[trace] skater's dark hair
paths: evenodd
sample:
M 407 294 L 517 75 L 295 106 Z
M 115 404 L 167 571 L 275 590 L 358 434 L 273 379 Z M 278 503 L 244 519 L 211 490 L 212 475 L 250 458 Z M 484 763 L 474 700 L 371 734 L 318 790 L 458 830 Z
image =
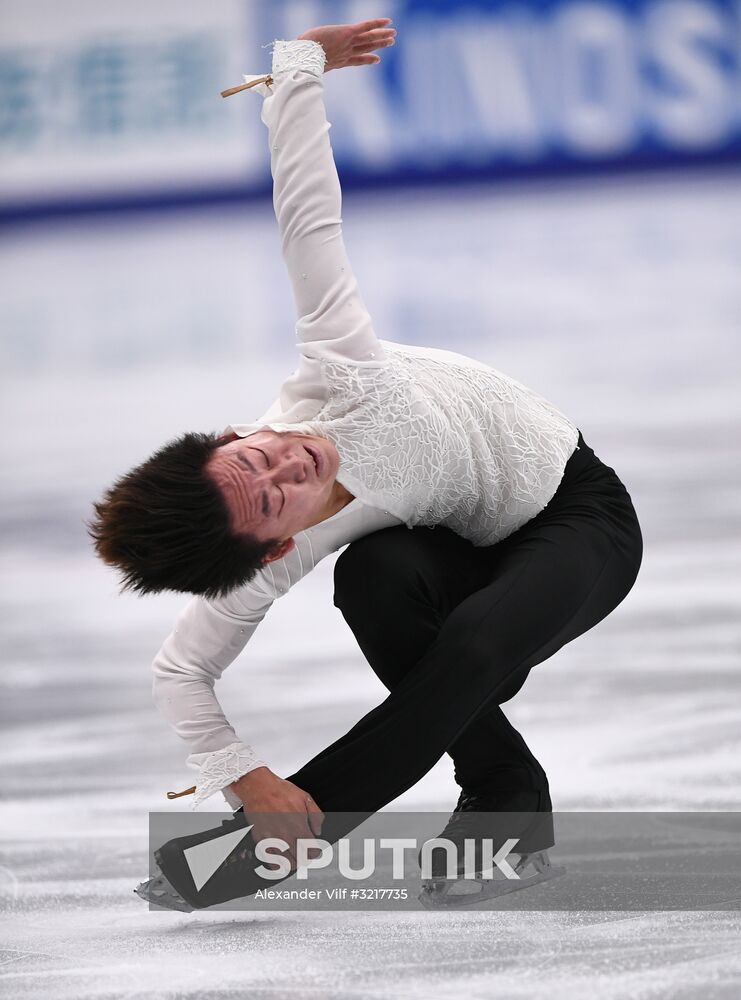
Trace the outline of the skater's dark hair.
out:
M 261 542 L 248 535 L 233 535 L 226 501 L 204 468 L 214 451 L 230 439 L 211 433 L 187 433 L 163 446 L 148 459 L 115 482 L 99 502 L 94 502 L 95 518 L 85 524 L 98 555 L 106 564 L 121 570 L 123 577 L 121 592 L 130 590 L 142 595 L 169 590 L 213 598 L 221 596 L 252 579 L 263 564 L 264 557 L 279 544 L 279 538 Z

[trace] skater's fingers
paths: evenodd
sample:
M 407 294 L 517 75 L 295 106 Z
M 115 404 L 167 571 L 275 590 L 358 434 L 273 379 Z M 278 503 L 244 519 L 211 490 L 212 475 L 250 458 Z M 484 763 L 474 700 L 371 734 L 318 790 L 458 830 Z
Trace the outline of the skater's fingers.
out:
M 370 52 L 374 50 L 390 46 L 395 44 L 395 39 L 391 39 L 380 42 L 358 44 L 353 47 L 352 53 L 355 56 Z
M 380 63 L 381 60 L 379 56 L 371 55 L 364 56 L 360 56 L 355 58 L 351 58 L 346 64 L 348 66 L 357 66 L 374 65 Z
M 291 833 L 283 837 L 288 844 L 288 850 L 283 852 L 284 856 L 289 858 L 292 870 L 296 869 L 298 865 L 297 861 L 299 841 L 310 842 L 314 840 L 316 836 L 316 832 L 312 830 L 308 823 L 304 823 L 299 827 L 293 829 Z M 311 860 L 321 857 L 322 851 L 320 846 L 310 846 L 306 843 L 303 844 L 303 855 L 307 860 Z
M 286 844 L 288 848 L 280 852 L 290 860 L 292 870 L 297 867 L 298 841 L 311 841 L 315 839 L 315 835 L 307 821 L 308 813 L 302 816 L 292 815 L 279 835 Z M 306 855 L 311 858 L 316 857 L 316 848 L 309 848 Z
M 308 822 L 310 829 L 314 836 L 318 836 L 321 832 L 322 827 L 325 817 L 324 813 L 316 803 L 311 796 L 307 796 L 306 802 Z
M 291 828 L 287 829 L 279 827 L 264 834 L 264 839 L 275 839 L 283 842 L 286 846 L 282 847 L 275 846 L 270 849 L 271 858 L 282 857 L 288 860 L 292 870 L 296 869 L 296 838 L 295 831 Z
M 354 47 L 368 49 L 378 46 L 393 44 L 397 34 L 396 29 L 388 29 L 368 32 L 354 38 L 353 43 Z
M 315 831 L 307 814 L 301 828 L 296 835 L 296 840 L 300 839 L 306 841 L 313 841 L 316 837 L 319 831 Z M 307 856 L 312 857 L 316 857 L 317 848 L 312 847 L 310 848 L 306 845 L 307 849 Z
M 353 27 L 358 31 L 367 32 L 376 29 L 385 28 L 392 23 L 393 18 L 379 18 L 356 23 Z
M 308 860 L 313 860 L 321 857 L 323 852 L 321 846 L 310 847 L 306 845 L 305 855 Z M 307 839 L 313 839 L 312 837 Z

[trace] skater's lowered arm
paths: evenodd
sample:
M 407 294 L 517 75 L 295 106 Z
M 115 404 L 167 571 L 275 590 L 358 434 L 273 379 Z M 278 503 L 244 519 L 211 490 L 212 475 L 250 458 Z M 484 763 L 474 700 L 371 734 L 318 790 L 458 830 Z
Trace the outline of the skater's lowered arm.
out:
M 271 84 L 254 89 L 264 95 L 261 117 L 268 129 L 273 181 L 273 201 L 281 239 L 282 251 L 292 286 L 297 315 L 296 331 L 299 351 L 309 357 L 376 364 L 386 357 L 375 332 L 345 250 L 342 233 L 340 184 L 332 152 L 323 96 L 324 49 L 316 40 L 275 41 Z
M 243 649 L 272 604 L 272 599 L 261 595 L 254 587 L 243 587 L 231 601 L 240 605 L 231 615 L 225 598 L 217 604 L 195 596 L 179 614 L 174 627 L 153 660 L 153 699 L 159 711 L 192 750 L 186 764 L 199 772 L 193 808 L 220 790 L 235 809 L 242 803 L 225 789 L 235 779 L 259 767 L 267 766 L 253 747 L 240 740 L 225 715 L 214 691 L 214 684 Z
M 275 601 L 286 594 L 327 556 L 358 538 L 389 525 L 389 518 L 382 510 L 362 505 L 349 505 L 339 515 L 296 535 L 296 545 L 281 558 L 265 565 L 251 581 L 216 599 L 194 596 L 185 604 L 153 661 L 153 698 L 158 710 L 189 748 L 188 766 L 197 771 L 196 792 L 191 804 L 196 807 L 213 794 L 221 790 L 230 804 L 236 809 L 242 802 L 228 786 L 261 767 L 266 772 L 271 766 L 247 733 L 245 743 L 228 721 L 217 697 L 215 687 L 225 671 L 242 653 Z M 239 699 L 242 710 L 250 703 L 249 694 Z

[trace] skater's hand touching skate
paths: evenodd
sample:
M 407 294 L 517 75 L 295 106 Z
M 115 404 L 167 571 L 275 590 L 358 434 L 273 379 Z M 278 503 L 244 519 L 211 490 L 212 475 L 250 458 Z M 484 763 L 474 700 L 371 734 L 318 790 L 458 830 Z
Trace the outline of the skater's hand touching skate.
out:
M 381 18 L 351 24 L 322 26 L 310 29 L 299 36 L 297 40 L 308 40 L 315 41 L 322 45 L 326 56 L 325 73 L 331 70 L 350 66 L 373 65 L 380 62 L 380 56 L 372 54 L 373 50 L 395 44 L 396 30 L 391 25 L 392 18 Z
M 229 786 L 244 803 L 244 810 L 248 823 L 253 825 L 251 836 L 255 842 L 270 837 L 280 838 L 288 844 L 288 851 L 281 852 L 290 860 L 292 870 L 296 868 L 296 840 L 301 839 L 311 839 L 320 836 L 324 814 L 308 792 L 275 774 L 264 766 L 253 770 Z M 320 852 L 311 850 L 308 857 L 312 857 Z M 270 853 L 282 853 L 275 850 Z

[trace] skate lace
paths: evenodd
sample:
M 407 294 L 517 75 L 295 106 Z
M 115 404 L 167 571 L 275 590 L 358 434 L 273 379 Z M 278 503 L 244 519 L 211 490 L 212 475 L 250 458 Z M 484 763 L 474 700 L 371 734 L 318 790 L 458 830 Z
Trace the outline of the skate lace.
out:
M 480 821 L 478 814 L 482 812 L 493 812 L 499 810 L 496 797 L 476 795 L 462 791 L 454 811 L 449 818 L 442 836 L 450 832 L 462 832 L 473 829 Z
M 255 852 L 254 844 L 250 833 L 227 857 L 219 868 L 220 872 L 227 871 L 230 877 L 237 877 L 244 871 L 254 868 Z M 221 821 L 221 826 L 225 828 L 230 832 L 235 829 L 234 820 L 239 813 L 235 813 L 233 818 Z

